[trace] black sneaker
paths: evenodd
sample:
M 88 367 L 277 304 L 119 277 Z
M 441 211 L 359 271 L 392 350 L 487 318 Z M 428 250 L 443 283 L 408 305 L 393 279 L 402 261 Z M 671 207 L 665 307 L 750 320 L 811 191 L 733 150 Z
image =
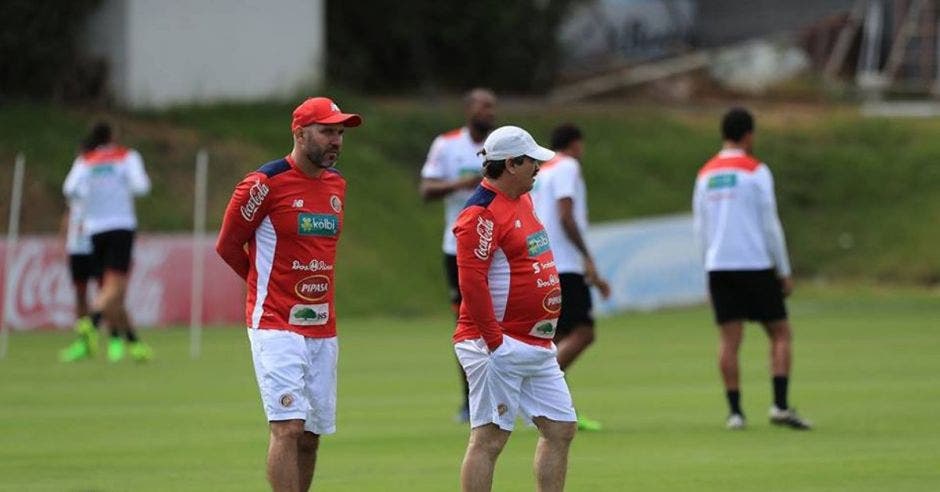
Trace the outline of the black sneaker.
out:
M 781 409 L 774 406 L 770 407 L 769 415 L 770 423 L 774 425 L 783 426 L 798 430 L 809 430 L 812 428 L 812 424 L 798 415 L 795 409 Z

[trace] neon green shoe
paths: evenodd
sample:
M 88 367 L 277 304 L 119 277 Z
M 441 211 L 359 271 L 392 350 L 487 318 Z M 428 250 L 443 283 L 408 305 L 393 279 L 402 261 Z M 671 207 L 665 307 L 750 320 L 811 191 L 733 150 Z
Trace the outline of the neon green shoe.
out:
M 75 330 L 81 339 L 85 342 L 89 357 L 94 357 L 97 353 L 98 350 L 99 336 L 98 332 L 90 318 L 86 317 L 82 317 L 76 321 Z
M 91 358 L 91 354 L 86 343 L 83 339 L 79 338 L 67 347 L 59 352 L 59 359 L 61 362 L 68 363 L 75 362 L 87 358 Z
M 584 431 L 598 431 L 602 430 L 602 424 L 598 421 L 585 418 L 579 416 L 577 419 L 577 429 Z
M 111 337 L 108 343 L 107 356 L 108 361 L 112 363 L 119 362 L 124 359 L 126 351 L 124 343 L 122 339 L 118 337 Z
M 130 344 L 129 352 L 132 359 L 137 362 L 146 362 L 153 359 L 153 350 L 148 345 L 138 341 Z

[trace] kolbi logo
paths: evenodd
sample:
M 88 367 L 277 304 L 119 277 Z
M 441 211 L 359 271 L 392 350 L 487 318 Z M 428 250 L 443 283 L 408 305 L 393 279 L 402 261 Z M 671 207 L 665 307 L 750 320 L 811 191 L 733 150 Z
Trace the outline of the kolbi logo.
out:
M 707 184 L 707 188 L 710 190 L 728 188 L 732 188 L 736 186 L 737 182 L 737 174 L 720 174 L 710 177 Z
M 241 206 L 240 209 L 241 216 L 247 221 L 252 221 L 260 207 L 270 190 L 266 184 L 260 182 L 260 180 L 256 180 L 255 184 L 249 189 L 249 195 L 247 203 Z
M 304 278 L 295 284 L 295 292 L 297 296 L 303 299 L 311 301 L 318 301 L 324 298 L 330 292 L 330 279 L 325 275 L 313 275 Z
M 541 230 L 526 237 L 528 253 L 530 257 L 536 257 L 549 250 L 550 248 L 548 236 L 544 230 Z
M 298 235 L 311 236 L 334 237 L 338 235 L 339 229 L 339 223 L 337 215 L 325 214 L 300 213 L 298 216 Z
M 480 216 L 477 223 L 476 230 L 479 237 L 478 247 L 473 252 L 478 259 L 486 261 L 490 255 L 490 248 L 493 240 L 494 226 L 493 221 L 484 218 Z

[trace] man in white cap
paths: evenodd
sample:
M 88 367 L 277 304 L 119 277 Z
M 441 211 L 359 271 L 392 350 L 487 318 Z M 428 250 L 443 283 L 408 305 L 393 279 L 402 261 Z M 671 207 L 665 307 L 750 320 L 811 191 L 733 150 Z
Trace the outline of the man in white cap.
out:
M 461 482 L 463 491 L 487 491 L 491 489 L 496 459 L 509 438 L 517 415 L 521 415 L 535 424 L 540 433 L 534 464 L 538 491 L 562 491 L 566 477 L 568 449 L 576 431 L 576 416 L 569 390 L 557 361 L 553 339 L 561 307 L 560 283 L 546 232 L 537 218 L 529 194 L 541 162 L 551 159 L 555 153 L 538 145 L 527 131 L 517 127 L 505 125 L 491 133 L 484 142 L 484 178 L 459 215 L 453 230 L 457 240 L 457 263 L 462 301 L 453 339 L 457 356 L 466 374 L 469 387 L 471 433 L 461 472 Z

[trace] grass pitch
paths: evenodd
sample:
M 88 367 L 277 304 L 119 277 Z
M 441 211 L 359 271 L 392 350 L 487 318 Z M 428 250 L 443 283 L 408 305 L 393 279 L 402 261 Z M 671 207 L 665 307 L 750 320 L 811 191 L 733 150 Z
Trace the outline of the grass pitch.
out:
M 750 426 L 744 433 L 724 431 L 725 406 L 714 359 L 716 337 L 705 308 L 647 314 L 631 314 L 599 321 L 599 341 L 570 372 L 569 380 L 579 410 L 605 424 L 603 432 L 579 434 L 572 447 L 568 484 L 570 491 L 830 491 L 937 490 L 940 485 L 940 295 L 928 292 L 828 291 L 809 289 L 790 303 L 795 332 L 795 368 L 790 399 L 818 428 L 804 433 L 771 427 L 765 420 L 770 397 L 765 338 L 758 328 L 749 329 L 743 350 L 743 400 Z M 202 359 L 189 360 L 187 331 L 176 329 L 143 332 L 158 354 L 155 363 L 109 365 L 102 360 L 72 365 L 55 363 L 56 350 L 70 341 L 65 333 L 12 334 L 9 358 L 0 362 L 0 491 L 150 491 L 265 490 L 264 465 L 267 435 L 251 369 L 246 337 L 242 329 L 207 329 Z M 458 472 L 468 430 L 451 420 L 458 402 L 458 388 L 449 336 L 451 324 L 448 319 L 341 319 L 341 342 L 338 434 L 323 439 L 314 489 L 336 491 L 458 491 Z M 533 491 L 531 460 L 537 433 L 520 425 L 497 464 L 494 491 Z

